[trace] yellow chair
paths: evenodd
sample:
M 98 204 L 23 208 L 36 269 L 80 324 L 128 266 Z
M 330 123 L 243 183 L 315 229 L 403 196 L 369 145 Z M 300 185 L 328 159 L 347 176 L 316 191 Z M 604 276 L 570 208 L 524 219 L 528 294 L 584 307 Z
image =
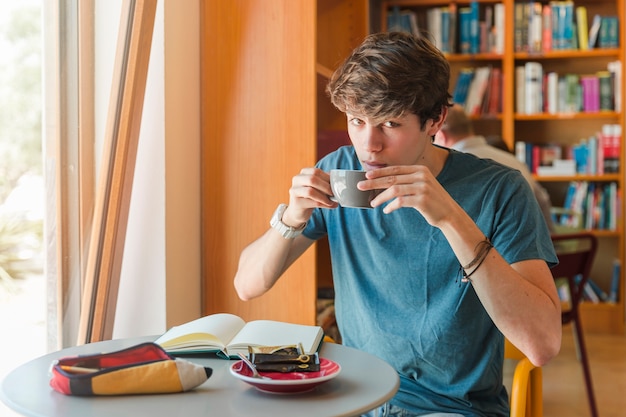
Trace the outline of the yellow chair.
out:
M 542 417 L 543 413 L 542 384 L 542 369 L 533 365 L 527 357 L 518 349 L 507 340 L 505 338 L 505 359 L 512 359 L 517 361 L 514 372 L 510 395 L 510 399 L 511 417 Z

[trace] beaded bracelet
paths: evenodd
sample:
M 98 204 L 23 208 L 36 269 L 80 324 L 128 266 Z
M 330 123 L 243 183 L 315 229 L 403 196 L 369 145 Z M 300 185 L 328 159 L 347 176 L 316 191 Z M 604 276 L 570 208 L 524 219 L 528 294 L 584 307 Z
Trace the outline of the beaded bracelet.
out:
M 493 247 L 493 245 L 488 238 L 484 238 L 486 239 L 477 244 L 476 249 L 480 246 L 482 247 L 476 256 L 471 262 L 464 266 L 460 265 L 459 274 L 462 275 L 461 282 L 471 282 L 470 278 L 479 268 L 482 264 L 486 258 L 489 252 Z M 476 266 L 471 272 L 467 273 L 466 270 L 474 266 L 475 264 Z

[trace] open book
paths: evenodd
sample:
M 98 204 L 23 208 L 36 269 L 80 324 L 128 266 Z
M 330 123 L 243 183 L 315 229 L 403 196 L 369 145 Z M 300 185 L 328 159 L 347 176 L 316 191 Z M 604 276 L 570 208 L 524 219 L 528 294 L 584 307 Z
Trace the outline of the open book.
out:
M 236 357 L 238 353 L 248 354 L 248 346 L 260 347 L 272 346 L 297 345 L 301 343 L 306 354 L 311 354 L 319 350 L 325 332 L 321 327 L 266 320 L 259 320 L 246 323 L 243 319 L 235 315 L 224 313 L 219 313 L 202 317 L 193 321 L 173 327 L 155 341 L 169 353 L 174 354 L 220 353 L 229 357 Z

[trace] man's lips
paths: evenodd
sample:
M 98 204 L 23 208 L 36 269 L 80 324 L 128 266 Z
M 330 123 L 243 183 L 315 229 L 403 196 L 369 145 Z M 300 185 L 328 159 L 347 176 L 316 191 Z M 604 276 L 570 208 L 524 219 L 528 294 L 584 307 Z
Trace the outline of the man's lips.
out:
M 386 164 L 379 163 L 373 162 L 362 162 L 363 168 L 367 171 L 369 171 L 386 167 L 388 165 Z

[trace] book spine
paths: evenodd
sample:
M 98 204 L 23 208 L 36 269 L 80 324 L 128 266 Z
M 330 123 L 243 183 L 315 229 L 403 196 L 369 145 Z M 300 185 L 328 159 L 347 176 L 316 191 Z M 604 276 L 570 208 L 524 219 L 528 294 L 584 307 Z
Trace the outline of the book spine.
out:
M 590 286 L 594 293 L 598 296 L 599 300 L 603 302 L 607 302 L 608 300 L 608 295 L 593 279 L 589 278 L 587 282 L 588 282 Z
M 589 49 L 588 42 L 588 30 L 587 15 L 587 11 L 586 7 L 582 6 L 578 6 L 576 9 L 576 14 L 578 33 L 578 42 L 580 50 L 585 50 Z
M 479 23 L 479 49 L 481 53 L 486 53 L 492 51 L 493 43 L 493 36 L 492 32 L 493 24 L 493 7 L 490 5 L 486 5 L 484 8 L 484 20 Z
M 515 74 L 516 96 L 516 111 L 519 113 L 525 113 L 525 100 L 526 92 L 525 94 L 526 83 L 525 68 L 522 64 L 516 67 Z
M 552 49 L 557 50 L 563 49 L 563 17 L 561 12 L 563 8 L 561 2 L 557 1 L 551 1 L 549 5 L 552 11 L 551 15 L 552 17 L 552 22 L 551 26 L 552 30 Z
M 536 145 L 532 146 L 532 153 L 531 162 L 532 160 L 531 169 L 531 173 L 536 174 L 537 174 L 541 159 L 541 150 L 540 146 Z
M 604 16 L 601 20 L 600 30 L 598 42 L 600 48 L 615 48 L 619 46 L 619 21 L 617 16 Z
M 550 5 L 544 5 L 542 9 L 542 47 L 543 51 L 547 52 L 552 50 L 552 9 Z
M 556 72 L 551 72 L 547 74 L 547 104 L 546 109 L 547 113 L 552 114 L 558 113 L 558 87 L 559 77 Z
M 577 74 L 565 74 L 565 84 L 564 107 L 563 112 L 570 113 L 575 113 L 579 112 L 581 108 L 579 103 L 582 101 L 579 96 L 581 91 L 579 77 Z
M 541 52 L 542 48 L 543 22 L 542 5 L 538 2 L 534 2 L 530 4 L 530 9 L 528 35 L 528 41 L 529 43 L 528 48 L 529 52 Z
M 453 95 L 453 101 L 458 104 L 464 106 L 466 101 L 468 92 L 469 86 L 474 75 L 474 70 L 471 68 L 465 68 L 467 69 L 462 69 L 457 80 L 457 81 Z
M 493 52 L 499 54 L 504 54 L 505 32 L 505 8 L 503 3 L 498 3 L 494 5 L 494 45 Z
M 600 135 L 602 139 L 604 151 L 604 155 L 605 173 L 619 173 L 621 148 L 621 126 L 618 124 L 604 124 Z
M 527 62 L 525 65 L 525 101 L 524 114 L 536 114 L 542 112 L 542 88 L 543 72 L 542 65 L 538 62 Z
M 440 25 L 441 39 L 441 52 L 448 53 L 452 52 L 450 46 L 450 11 L 448 7 L 442 7 L 440 10 L 440 15 L 441 21 Z
M 470 46 L 471 28 L 470 30 L 471 22 L 471 9 L 468 7 L 463 7 L 459 9 L 459 46 L 461 54 L 469 54 L 471 50 Z
M 490 92 L 489 97 L 487 109 L 486 113 L 492 115 L 496 115 L 502 111 L 502 73 L 500 68 L 493 68 L 491 76 L 491 83 L 489 91 Z
M 594 175 L 598 174 L 597 165 L 597 138 L 594 136 L 589 137 L 587 142 L 588 150 L 587 174 Z
M 583 286 L 583 295 L 584 299 L 593 303 L 598 303 L 601 301 L 600 300 L 596 293 L 595 293 L 590 285 L 588 279 Z M 582 276 L 580 274 L 575 277 L 575 281 L 578 286 L 582 280 Z
M 610 48 L 610 42 L 609 35 L 611 23 L 609 17 L 606 16 L 602 17 L 600 27 L 598 39 L 598 48 Z
M 515 52 L 519 52 L 523 51 L 523 31 L 524 17 L 523 19 L 524 11 L 524 4 L 522 3 L 516 2 L 514 6 L 514 48 Z
M 518 160 L 523 163 L 526 164 L 526 143 L 523 141 L 516 141 L 515 146 L 515 155 Z
M 622 108 L 622 84 L 623 86 L 622 77 L 622 65 L 621 61 L 613 61 L 607 64 L 607 68 L 610 73 L 613 87 L 613 94 L 614 110 L 617 112 L 621 112 Z
M 617 258 L 613 262 L 613 267 L 612 274 L 611 285 L 609 293 L 609 303 L 618 303 L 619 299 L 618 295 L 620 290 L 619 285 L 620 281 L 621 269 L 621 262 Z
M 469 87 L 468 95 L 466 100 L 465 109 L 468 115 L 473 115 L 480 114 L 482 104 L 484 99 L 485 93 L 491 70 L 489 66 L 477 68 L 473 79 Z
M 589 30 L 588 41 L 588 48 L 591 49 L 596 48 L 597 44 L 599 33 L 602 21 L 601 15 L 595 14 L 593 20 Z
M 479 4 L 476 0 L 472 0 L 470 4 L 471 17 L 470 22 L 470 53 L 475 54 L 479 52 L 480 43 L 479 22 Z
M 599 71 L 597 74 L 598 81 L 599 95 L 599 111 L 613 111 L 614 109 L 613 84 L 611 74 L 609 71 Z
M 574 5 L 573 1 L 564 1 L 563 4 L 563 44 L 563 49 L 573 49 L 574 37 Z
M 600 93 L 599 80 L 596 75 L 584 75 L 586 76 L 581 76 L 580 81 L 582 89 L 583 111 L 588 113 L 591 112 L 598 112 L 600 108 L 599 101 Z
M 427 10 L 427 27 L 428 31 L 431 35 L 433 41 L 436 47 L 442 51 L 442 39 L 441 24 L 442 20 L 440 7 L 434 7 Z

